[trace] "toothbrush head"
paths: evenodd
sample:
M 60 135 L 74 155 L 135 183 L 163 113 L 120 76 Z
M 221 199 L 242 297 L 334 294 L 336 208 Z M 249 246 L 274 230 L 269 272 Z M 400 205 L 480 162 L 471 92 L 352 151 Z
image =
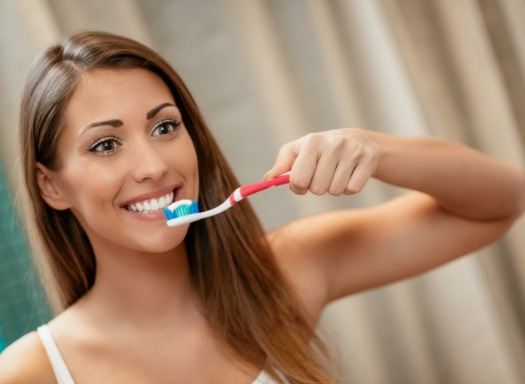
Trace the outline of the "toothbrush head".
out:
M 164 217 L 165 215 L 166 220 L 169 220 L 180 217 L 196 213 L 200 212 L 199 211 L 198 200 L 193 200 L 183 199 L 178 201 L 163 209 Z

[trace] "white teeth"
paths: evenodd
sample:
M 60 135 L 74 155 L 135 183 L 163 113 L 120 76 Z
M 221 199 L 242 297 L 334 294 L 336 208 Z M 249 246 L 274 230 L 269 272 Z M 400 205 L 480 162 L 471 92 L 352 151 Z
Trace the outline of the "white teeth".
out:
M 159 201 L 159 200 L 152 199 L 150 205 L 152 210 L 157 210 L 159 207 L 159 203 L 162 204 Z
M 128 205 L 128 210 L 135 212 L 150 212 L 158 210 L 168 206 L 172 201 L 174 197 L 174 192 L 170 192 L 165 195 L 158 198 L 154 198 L 150 199 L 140 202 Z

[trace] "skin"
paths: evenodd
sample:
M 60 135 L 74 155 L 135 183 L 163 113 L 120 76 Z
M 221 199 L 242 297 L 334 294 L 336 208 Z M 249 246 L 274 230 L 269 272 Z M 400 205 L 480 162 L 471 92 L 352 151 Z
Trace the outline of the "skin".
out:
M 164 220 L 145 222 L 132 219 L 120 206 L 123 202 L 142 194 L 182 182 L 182 197 L 196 201 L 198 194 L 198 178 L 197 155 L 178 108 L 171 106 L 163 107 L 151 121 L 146 120 L 146 112 L 165 102 L 176 104 L 169 90 L 160 78 L 148 71 L 137 69 L 115 71 L 96 69 L 83 76 L 68 106 L 65 117 L 66 125 L 58 144 L 58 154 L 62 167 L 57 171 L 52 171 L 38 163 L 38 180 L 44 200 L 55 209 L 71 209 L 85 230 L 93 247 L 97 263 L 97 273 L 93 288 L 75 304 L 49 323 L 57 342 L 62 341 L 63 354 L 70 357 L 71 366 L 80 372 L 89 360 L 91 351 L 75 353 L 86 339 L 100 346 L 119 343 L 123 347 L 136 349 L 139 342 L 145 345 L 155 343 L 161 347 L 150 359 L 167 362 L 159 358 L 163 346 L 180 345 L 188 334 L 205 338 L 206 328 L 190 284 L 186 249 L 183 241 L 190 224 L 171 228 L 166 226 Z M 101 126 L 82 131 L 89 123 L 116 118 L 124 121 L 121 127 Z M 118 138 L 117 142 L 92 147 L 98 138 L 114 135 Z M 159 129 L 155 124 L 167 118 L 176 122 Z M 107 349 L 103 351 L 109 355 L 125 352 Z M 106 152 L 104 154 L 89 152 L 89 148 Z M 83 337 L 79 337 L 78 326 L 82 326 Z M 90 372 L 79 373 L 79 377 L 86 377 Z
M 66 130 L 59 143 L 59 154 L 65 165 L 59 172 L 52 172 L 39 164 L 39 184 L 46 202 L 57 209 L 71 209 L 85 228 L 94 247 L 97 259 L 97 277 L 93 290 L 50 322 L 50 327 L 73 374 L 87 382 L 122 382 L 135 383 L 162 382 L 165 377 L 177 377 L 182 382 L 198 381 L 204 383 L 252 382 L 260 368 L 237 365 L 207 330 L 189 285 L 187 259 L 183 241 L 188 227 L 167 228 L 163 223 L 136 223 L 126 219 L 118 205 L 129 198 L 183 180 L 185 198 L 195 199 L 198 195 L 198 172 L 195 151 L 183 125 L 173 139 L 159 140 L 149 135 L 155 122 L 145 122 L 146 111 L 163 102 L 173 100 L 161 80 L 142 70 L 109 71 L 97 70 L 84 76 L 68 108 Z M 373 207 L 335 211 L 305 217 L 277 228 L 267 234 L 278 265 L 309 311 L 311 326 L 315 325 L 323 308 L 334 300 L 422 273 L 487 245 L 501 237 L 525 211 L 525 175 L 523 171 L 455 142 L 429 137 L 402 137 L 354 128 L 345 128 L 309 134 L 282 146 L 273 167 L 265 176 L 272 177 L 291 170 L 289 189 L 295 193 L 350 195 L 360 192 L 371 177 L 412 191 Z M 0 372 L 22 356 L 31 356 L 11 370 L 11 379 L 0 383 L 20 382 L 17 378 L 27 378 L 26 382 L 42 382 L 42 376 L 53 382 L 53 374 L 37 336 L 32 332 L 11 345 L 0 360 Z M 81 150 L 103 132 L 91 132 L 82 144 L 75 133 L 91 122 L 109 118 L 123 118 L 123 128 L 94 128 L 122 135 L 123 148 L 107 158 L 94 157 Z M 166 108 L 164 118 L 180 117 L 175 108 Z
M 183 240 L 190 225 L 168 228 L 162 220 L 143 222 L 132 218 L 120 206 L 123 202 L 142 194 L 174 184 L 183 183 L 182 197 L 194 200 L 198 195 L 198 178 L 197 155 L 178 108 L 171 106 L 164 107 L 150 121 L 146 120 L 146 112 L 165 102 L 175 103 L 169 90 L 159 78 L 150 72 L 139 69 L 115 71 L 97 69 L 84 75 L 74 93 L 65 114 L 65 129 L 58 142 L 58 156 L 63 166 L 57 171 L 51 171 L 38 163 L 38 180 L 44 200 L 55 209 L 70 209 L 84 228 L 94 250 L 97 263 L 96 282 L 82 304 L 101 320 L 110 323 L 118 318 L 119 328 L 133 323 L 141 327 L 155 327 L 165 323 L 194 321 L 195 307 L 189 283 L 187 257 Z M 117 128 L 106 125 L 83 130 L 89 123 L 119 118 L 124 124 Z M 119 140 L 92 147 L 98 138 L 115 135 Z M 176 122 L 159 128 L 157 123 L 169 118 Z M 160 313 L 155 324 L 151 322 L 149 313 Z

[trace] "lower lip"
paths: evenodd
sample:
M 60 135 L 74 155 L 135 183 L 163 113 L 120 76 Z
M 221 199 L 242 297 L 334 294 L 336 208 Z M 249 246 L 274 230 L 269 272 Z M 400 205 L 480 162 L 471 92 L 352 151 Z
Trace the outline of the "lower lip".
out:
M 155 211 L 149 212 L 134 212 L 129 210 L 125 208 L 120 208 L 126 214 L 130 216 L 131 218 L 143 221 L 157 221 L 161 220 L 166 221 L 166 219 L 163 213 L 162 208 Z M 176 190 L 175 195 L 173 201 L 177 201 L 181 198 L 180 195 L 181 188 Z

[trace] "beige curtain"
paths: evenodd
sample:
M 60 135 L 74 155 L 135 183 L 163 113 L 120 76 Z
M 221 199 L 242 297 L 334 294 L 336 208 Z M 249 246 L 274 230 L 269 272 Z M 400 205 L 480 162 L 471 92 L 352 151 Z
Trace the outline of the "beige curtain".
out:
M 14 137 L 21 86 L 28 66 L 35 54 L 61 36 L 82 29 L 100 29 L 127 35 L 154 47 L 166 57 L 186 81 L 198 101 L 217 140 L 243 183 L 258 180 L 271 166 L 281 144 L 310 132 L 350 126 L 357 126 L 398 135 L 433 135 L 460 141 L 495 157 L 525 167 L 525 2 L 521 0 L 283 0 L 157 1 L 5 0 L 0 3 L 0 113 L 0 144 L 2 159 L 11 171 L 16 164 Z M 344 383 L 525 383 L 525 220 L 521 219 L 499 242 L 421 276 L 339 300 L 325 309 L 319 328 L 334 351 L 340 355 Z M 372 179 L 360 194 L 349 197 L 293 195 L 285 188 L 272 190 L 251 200 L 267 229 L 311 213 L 374 205 L 407 191 Z M 19 184 L 16 172 L 8 174 L 14 189 Z

